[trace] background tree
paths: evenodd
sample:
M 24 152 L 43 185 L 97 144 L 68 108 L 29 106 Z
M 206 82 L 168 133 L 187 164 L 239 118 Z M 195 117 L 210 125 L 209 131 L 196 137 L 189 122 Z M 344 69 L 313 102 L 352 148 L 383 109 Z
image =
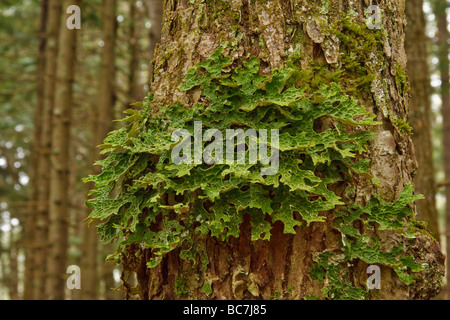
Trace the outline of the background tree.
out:
M 50 167 L 51 161 L 53 117 L 55 83 L 57 63 L 57 59 L 59 47 L 59 35 L 61 27 L 62 2 L 50 2 L 49 9 L 46 37 L 46 42 L 44 84 L 44 106 L 42 112 L 42 132 L 40 136 L 40 143 L 36 146 L 39 151 L 38 170 L 38 181 L 50 181 Z M 38 203 L 35 235 L 33 240 L 34 244 L 35 258 L 33 261 L 33 272 L 32 276 L 34 289 L 33 296 L 36 299 L 41 299 L 45 297 L 46 289 L 45 281 L 47 274 L 47 265 L 48 245 L 47 238 L 49 223 L 49 215 L 50 183 L 38 184 Z
M 69 164 L 71 136 L 71 121 L 73 97 L 73 84 L 75 75 L 76 49 L 77 29 L 70 29 L 62 22 L 59 42 L 60 48 L 57 61 L 54 104 L 52 118 L 52 147 L 50 173 L 49 219 L 47 267 L 48 271 L 46 286 L 46 294 L 48 298 L 62 300 L 65 296 L 65 285 L 66 281 L 64 276 L 67 266 L 68 229 L 69 223 L 69 195 L 67 186 L 69 185 Z M 80 6 L 81 1 L 66 0 L 63 8 L 67 8 L 71 5 Z
M 115 57 L 116 13 L 116 7 L 117 5 L 115 0 L 104 0 L 102 10 L 103 14 L 102 19 L 103 23 L 102 50 L 102 62 L 100 72 L 98 101 L 93 118 L 94 119 L 92 129 L 94 139 L 92 147 L 94 149 L 106 136 L 108 132 L 112 127 L 112 123 L 114 112 L 114 103 L 115 97 L 114 93 L 115 87 Z M 98 293 L 97 247 L 98 245 L 98 239 L 95 228 L 88 228 L 85 239 L 86 275 L 85 281 L 86 295 L 86 299 L 95 299 Z M 93 151 L 94 158 L 98 158 L 97 151 Z
M 438 46 L 437 56 L 439 61 L 438 68 L 440 75 L 441 84 L 440 89 L 440 94 L 442 102 L 441 107 L 441 111 L 443 119 L 443 152 L 444 168 L 446 183 L 444 183 L 445 187 L 446 207 L 446 234 L 447 244 L 450 242 L 450 235 L 449 231 L 450 227 L 450 185 L 448 182 L 450 179 L 450 115 L 449 74 L 449 57 L 448 59 L 449 48 L 448 41 L 449 37 L 447 15 L 447 1 L 433 1 L 432 4 L 437 23 L 437 48 Z M 447 300 L 450 296 L 450 287 L 449 283 L 450 277 L 450 268 L 447 262 Z M 450 257 L 450 247 L 447 245 L 447 257 Z
M 415 148 L 415 153 L 418 164 L 417 175 L 414 180 L 416 188 L 416 193 L 425 195 L 425 198 L 417 203 L 417 219 L 428 222 L 428 228 L 435 238 L 440 242 L 440 235 L 438 223 L 438 215 L 436 205 L 436 183 L 434 173 L 435 171 L 433 161 L 433 147 L 431 135 L 431 96 L 430 73 L 428 62 L 428 49 L 429 43 L 426 34 L 426 25 L 423 10 L 423 0 L 413 0 L 406 3 L 407 27 L 405 46 L 408 57 L 408 76 L 410 84 L 410 91 L 411 95 L 410 104 L 410 119 L 412 126 L 412 137 Z
M 10 250 L 8 239 L 18 237 L 17 233 L 27 221 L 28 180 L 31 165 L 30 156 L 30 150 L 33 125 L 33 112 L 36 99 L 35 59 L 37 50 L 37 42 L 34 42 L 39 30 L 39 6 L 26 6 L 26 1 L 2 1 L 0 5 L 0 50 L 1 54 L 0 65 L 3 71 L 0 77 L 0 112 L 2 116 L 0 121 L 0 238 L 3 242 L 0 256 L 2 273 L 7 279 L 11 279 L 10 271 L 14 274 L 14 257 L 10 255 L 14 250 Z M 0 293 L 1 299 L 8 299 L 10 293 L 14 291 L 13 287 L 4 286 L 0 285 Z M 19 251 L 21 260 L 24 255 L 22 242 Z M 37 24 L 27 23 L 22 21 L 35 21 Z M 22 237 L 27 233 L 21 233 Z
M 148 16 L 150 19 L 152 27 L 150 28 L 149 37 L 150 42 L 149 49 L 149 58 L 151 62 L 154 58 L 154 54 L 157 44 L 161 41 L 161 36 L 163 12 L 163 0 L 146 0 L 145 3 L 148 14 Z M 150 83 L 152 82 L 153 68 L 151 66 L 150 73 Z
M 44 105 L 45 58 L 46 48 L 46 30 L 49 4 L 47 0 L 41 2 L 40 13 L 39 44 L 38 46 L 36 79 L 37 85 L 37 96 L 34 117 L 34 123 L 33 148 L 32 152 L 33 158 L 30 176 L 30 196 L 29 211 L 30 213 L 26 222 L 28 231 L 26 238 L 26 252 L 25 277 L 32 280 L 34 261 L 36 256 L 35 245 L 37 222 L 37 214 L 32 214 L 37 212 L 39 196 L 39 187 L 37 183 L 38 179 L 40 155 L 41 154 L 40 147 L 42 132 L 42 116 Z M 33 286 L 31 280 L 25 287 L 24 298 L 29 299 L 33 298 Z M 44 264 L 39 268 L 46 268 Z M 40 252 L 42 260 L 43 252 Z

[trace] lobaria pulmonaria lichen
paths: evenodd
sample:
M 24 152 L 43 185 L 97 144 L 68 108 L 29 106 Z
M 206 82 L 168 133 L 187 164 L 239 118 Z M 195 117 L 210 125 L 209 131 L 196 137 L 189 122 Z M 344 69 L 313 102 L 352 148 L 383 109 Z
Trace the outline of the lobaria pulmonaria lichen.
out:
M 334 226 L 342 235 L 341 250 L 318 254 L 315 265 L 311 267 L 311 277 L 324 284 L 324 298 L 364 298 L 368 295 L 364 289 L 354 288 L 345 276 L 345 264 L 358 259 L 370 264 L 380 264 L 394 268 L 405 284 L 414 281 L 412 273 L 422 269 L 402 246 L 395 246 L 388 251 L 381 245 L 377 230 L 397 230 L 407 237 L 412 219 L 412 211 L 408 206 L 419 197 L 413 196 L 412 186 L 407 186 L 397 201 L 388 204 L 376 195 L 366 207 L 353 202 L 340 191 L 351 186 L 352 177 L 358 175 L 368 177 L 369 159 L 367 145 L 374 135 L 369 127 L 379 125 L 369 113 L 352 98 L 342 93 L 338 84 L 325 85 L 313 92 L 307 84 L 299 82 L 301 71 L 291 63 L 266 75 L 260 69 L 260 61 L 254 57 L 238 65 L 233 65 L 220 46 L 213 55 L 189 70 L 180 91 L 201 90 L 200 102 L 188 107 L 178 104 L 167 106 L 155 105 L 150 94 L 142 104 L 142 110 L 127 110 L 128 116 L 122 120 L 127 125 L 113 132 L 105 139 L 102 153 L 109 156 L 95 164 L 103 166 L 100 174 L 86 178 L 84 182 L 94 182 L 93 197 L 86 204 L 93 209 L 89 220 L 101 220 L 98 230 L 104 242 L 118 242 L 117 251 L 109 257 L 120 262 L 121 255 L 133 244 L 152 251 L 147 267 L 156 267 L 168 252 L 179 248 L 181 258 L 209 262 L 204 256 L 197 258 L 194 235 L 200 233 L 226 241 L 231 237 L 240 237 L 239 227 L 246 213 L 251 217 L 251 239 L 270 240 L 272 224 L 280 220 L 284 225 L 284 233 L 296 233 L 296 226 L 333 219 Z M 194 121 L 201 121 L 204 130 L 212 128 L 223 131 L 230 129 L 279 129 L 279 166 L 277 174 L 261 175 L 262 163 L 238 164 L 173 163 L 171 153 L 177 143 L 172 140 L 172 131 L 182 128 L 194 134 Z M 355 228 L 356 221 L 365 227 Z M 209 142 L 202 141 L 204 148 Z

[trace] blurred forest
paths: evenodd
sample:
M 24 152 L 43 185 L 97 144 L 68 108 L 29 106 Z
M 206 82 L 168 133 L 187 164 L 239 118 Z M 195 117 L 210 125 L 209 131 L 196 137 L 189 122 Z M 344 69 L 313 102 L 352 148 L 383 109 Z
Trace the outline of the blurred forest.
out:
M 162 0 L 73 0 L 69 1 L 49 0 L 1 0 L 0 5 L 0 161 L 0 300 L 36 299 L 123 299 L 119 268 L 104 262 L 106 255 L 111 249 L 100 243 L 95 227 L 88 227 L 85 221 L 90 211 L 84 204 L 90 186 L 80 180 L 93 172 L 93 163 L 101 158 L 97 147 L 115 126 L 113 119 L 121 118 L 124 111 L 147 95 L 152 77 L 152 61 L 155 48 L 161 36 Z M 450 250 L 450 220 L 450 195 L 450 126 L 448 4 L 447 0 L 406 0 L 408 25 L 405 45 L 408 56 L 408 77 L 410 81 L 410 123 L 403 125 L 411 127 L 419 169 L 415 180 L 417 193 L 425 194 L 426 199 L 418 202 L 418 218 L 427 222 L 430 230 L 440 241 L 444 252 Z M 70 33 L 66 27 L 66 7 L 77 4 L 81 7 L 82 29 Z M 65 284 L 68 276 L 66 270 L 69 265 L 78 265 L 82 271 L 82 290 L 68 290 Z M 450 299 L 450 286 L 440 294 L 440 299 Z
M 77 1 L 33 0 L 12 0 L 0 2 L 0 49 L 1 53 L 0 126 L 0 200 L 1 204 L 0 227 L 0 299 L 45 299 L 50 298 L 117 299 L 123 296 L 110 289 L 119 286 L 120 273 L 111 266 L 104 263 L 106 249 L 100 246 L 95 227 L 88 228 L 84 220 L 90 214 L 84 203 L 89 188 L 80 180 L 91 172 L 93 162 L 99 159 L 97 147 L 113 126 L 112 120 L 122 117 L 122 113 L 133 103 L 142 100 L 148 90 L 153 52 L 160 35 L 162 2 L 153 0 L 137 1 L 91 0 L 81 3 L 82 29 L 77 31 L 77 39 L 68 39 L 64 35 L 67 16 L 65 9 Z M 82 271 L 82 296 L 77 295 L 77 290 L 53 292 L 44 281 L 56 274 L 65 274 L 68 265 L 79 265 Z M 58 49 L 59 41 L 73 41 L 76 46 L 76 56 L 69 62 L 75 69 L 65 74 L 58 74 L 57 70 L 65 69 L 64 44 Z M 51 153 L 51 147 L 59 144 L 65 151 L 58 154 L 65 158 L 65 168 L 55 167 L 55 153 Z M 50 203 L 51 199 L 63 196 L 68 200 L 55 210 Z M 70 106 L 73 111 L 62 110 L 64 117 L 58 119 L 55 110 L 63 104 Z M 65 95 L 63 86 L 74 88 L 72 95 Z M 56 279 L 62 289 L 66 288 L 65 279 Z M 48 182 L 52 179 L 58 180 L 54 186 Z M 62 266 L 60 270 L 51 267 Z

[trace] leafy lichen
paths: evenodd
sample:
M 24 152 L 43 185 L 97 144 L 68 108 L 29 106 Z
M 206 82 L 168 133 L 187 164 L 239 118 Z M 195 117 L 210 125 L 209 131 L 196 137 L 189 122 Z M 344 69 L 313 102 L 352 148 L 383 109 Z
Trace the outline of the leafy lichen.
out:
M 349 182 L 354 174 L 367 174 L 369 162 L 361 156 L 374 136 L 368 127 L 380 124 L 368 112 L 353 99 L 341 91 L 339 84 L 340 72 L 329 75 L 329 83 L 313 89 L 292 60 L 287 67 L 272 70 L 271 75 L 262 75 L 259 59 L 253 57 L 237 66 L 232 65 L 230 57 L 223 56 L 223 47 L 219 47 L 213 55 L 190 69 L 180 90 L 187 91 L 200 89 L 202 99 L 191 107 L 178 104 L 168 106 L 155 106 L 151 94 L 142 104 L 142 110 L 128 110 L 124 127 L 109 134 L 101 148 L 108 157 L 96 164 L 103 167 L 100 174 L 86 178 L 85 182 L 95 182 L 95 187 L 90 194 L 96 196 L 86 202 L 93 209 L 89 220 L 102 220 L 98 228 L 104 242 L 118 241 L 116 260 L 131 245 L 137 245 L 152 252 L 148 267 L 156 267 L 166 254 L 178 248 L 181 258 L 208 263 L 208 257 L 196 249 L 195 236 L 200 233 L 226 241 L 231 237 L 239 237 L 241 224 L 246 213 L 251 217 L 251 240 L 270 240 L 272 225 L 277 221 L 284 223 L 284 233 L 295 233 L 298 225 L 325 221 L 324 211 L 335 211 L 337 228 L 345 238 L 341 261 L 327 252 L 317 257 L 317 263 L 312 270 L 312 277 L 328 284 L 323 290 L 327 298 L 366 298 L 367 292 L 344 281 L 341 263 L 354 259 L 360 259 L 369 263 L 382 263 L 396 268 L 402 279 L 408 281 L 407 268 L 418 270 L 409 256 L 400 257 L 402 253 L 399 247 L 388 253 L 381 250 L 379 239 L 363 234 L 353 227 L 353 221 L 362 220 L 370 230 L 375 222 L 382 229 L 397 229 L 404 226 L 411 214 L 408 204 L 415 200 L 408 186 L 402 198 L 392 204 L 386 204 L 378 195 L 365 207 L 348 202 L 333 191 L 332 185 Z M 279 172 L 273 175 L 261 175 L 261 164 L 210 164 L 198 163 L 174 165 L 170 154 L 177 143 L 172 142 L 172 131 L 183 128 L 194 135 L 194 121 L 201 121 L 204 129 L 278 129 L 280 133 L 279 156 Z M 177 284 L 177 292 L 184 294 L 181 279 Z M 205 283 L 202 290 L 207 293 L 213 289 Z M 318 122 L 330 124 L 317 127 Z

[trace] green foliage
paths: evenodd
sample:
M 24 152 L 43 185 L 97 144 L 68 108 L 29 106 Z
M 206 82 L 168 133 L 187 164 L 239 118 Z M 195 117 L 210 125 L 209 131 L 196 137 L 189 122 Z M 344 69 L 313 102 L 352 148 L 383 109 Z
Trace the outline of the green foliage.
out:
M 334 254 L 331 252 L 326 252 L 319 255 L 317 260 L 310 272 L 311 278 L 316 279 L 321 283 L 325 285 L 322 290 L 326 298 L 340 300 L 363 300 L 367 298 L 368 294 L 364 289 L 353 287 L 349 282 L 344 280 L 347 275 L 345 268 L 341 267 L 341 263 L 342 255 Z
M 186 289 L 186 281 L 180 277 L 176 279 L 175 284 L 176 294 L 179 296 L 185 295 L 190 293 L 189 290 Z
M 202 287 L 201 292 L 206 293 L 208 295 L 212 294 L 213 293 L 212 289 L 211 282 L 207 281 L 205 281 Z
M 414 281 L 415 277 L 413 273 L 422 271 L 422 265 L 414 263 L 414 257 L 406 253 L 402 243 L 396 243 L 389 250 L 383 249 L 380 237 L 374 232 L 369 236 L 367 231 L 375 231 L 390 230 L 406 237 L 411 236 L 408 232 L 413 224 L 413 211 L 408 205 L 424 196 L 414 196 L 414 189 L 412 185 L 407 185 L 400 193 L 399 199 L 391 203 L 387 203 L 379 195 L 374 195 L 368 205 L 364 207 L 358 204 L 354 203 L 335 212 L 335 225 L 342 235 L 343 248 L 334 252 L 326 252 L 318 255 L 316 262 L 311 271 L 311 277 L 322 283 L 327 279 L 327 284 L 323 290 L 325 297 L 332 299 L 354 299 L 367 297 L 367 293 L 363 289 L 351 287 L 345 280 L 345 266 L 357 259 L 363 261 L 369 265 L 383 265 L 393 268 L 401 280 L 409 285 Z M 355 228 L 356 222 L 362 222 L 365 232 L 360 232 L 361 228 Z
M 353 237 L 357 234 L 357 230 L 353 226 L 355 221 L 361 220 L 364 215 L 365 228 L 374 229 L 374 224 L 377 223 L 377 230 L 399 230 L 405 227 L 405 218 L 411 218 L 413 213 L 412 209 L 408 207 L 409 204 L 420 199 L 424 199 L 422 195 L 417 196 L 413 194 L 414 190 L 413 185 L 408 185 L 400 192 L 400 196 L 398 200 L 392 203 L 387 203 L 378 195 L 374 195 L 368 205 L 364 207 L 355 203 L 352 204 L 344 210 L 336 213 L 336 223 L 339 230 L 345 235 Z
M 383 30 L 372 30 L 363 25 L 357 24 L 350 15 L 346 15 L 341 19 L 339 19 L 332 24 L 323 21 L 321 28 L 325 34 L 330 34 L 337 37 L 340 42 L 340 52 L 345 53 L 341 57 L 342 66 L 335 72 L 341 72 L 344 76 L 337 79 L 344 91 L 355 96 L 359 96 L 365 92 L 370 92 L 370 85 L 375 79 L 376 70 L 387 68 L 384 64 L 383 41 Z
M 280 300 L 283 296 L 283 294 L 278 291 L 275 291 L 274 295 L 271 297 L 271 300 Z
M 353 175 L 366 173 L 369 163 L 363 156 L 373 135 L 367 128 L 378 124 L 368 112 L 354 100 L 341 92 L 340 87 L 334 83 L 322 86 L 312 95 L 305 93 L 309 88 L 296 78 L 300 71 L 291 66 L 274 70 L 268 75 L 262 75 L 259 60 L 254 57 L 235 67 L 231 65 L 231 58 L 222 55 L 224 48 L 219 48 L 212 56 L 189 70 L 180 91 L 201 89 L 202 102 L 189 107 L 178 104 L 167 106 L 154 105 L 152 94 L 148 96 L 141 111 L 129 110 L 125 119 L 126 126 L 109 134 L 102 148 L 109 157 L 96 163 L 102 166 L 102 173 L 86 178 L 84 182 L 95 182 L 95 187 L 90 194 L 96 196 L 86 202 L 93 210 L 89 219 L 102 221 L 98 229 L 104 241 L 119 241 L 118 254 L 132 244 L 151 250 L 152 256 L 148 266 L 153 267 L 159 264 L 163 256 L 174 249 L 179 249 L 180 258 L 196 260 L 197 254 L 206 266 L 209 259 L 197 251 L 195 236 L 208 235 L 227 241 L 231 237 L 239 237 L 244 214 L 249 214 L 252 227 L 251 238 L 269 240 L 273 222 L 282 221 L 285 233 L 295 233 L 298 225 L 326 221 L 324 213 L 346 204 L 329 186 L 350 181 Z M 278 173 L 269 176 L 261 174 L 262 164 L 174 164 L 171 159 L 172 149 L 178 144 L 171 139 L 173 130 L 184 129 L 194 135 L 194 121 L 202 121 L 203 130 L 214 128 L 224 132 L 228 129 L 278 129 L 280 133 Z M 400 227 L 402 219 L 411 213 L 404 207 L 414 199 L 404 198 L 391 205 L 386 204 L 376 195 L 367 207 L 350 205 L 346 214 L 339 212 L 337 217 L 338 229 L 350 238 L 358 236 L 358 231 L 352 227 L 352 222 L 366 215 L 368 225 L 377 221 L 381 228 Z M 326 296 L 337 298 L 366 297 L 366 291 L 354 288 L 341 279 L 339 266 L 320 261 L 313 269 L 313 277 L 322 280 L 326 277 L 335 284 L 326 288 Z M 402 267 L 390 255 L 366 256 L 370 245 L 363 236 L 353 241 L 348 240 L 346 258 L 373 261 L 387 259 L 391 266 Z M 395 218 L 391 220 L 388 207 Z M 203 149 L 209 142 L 203 142 Z

